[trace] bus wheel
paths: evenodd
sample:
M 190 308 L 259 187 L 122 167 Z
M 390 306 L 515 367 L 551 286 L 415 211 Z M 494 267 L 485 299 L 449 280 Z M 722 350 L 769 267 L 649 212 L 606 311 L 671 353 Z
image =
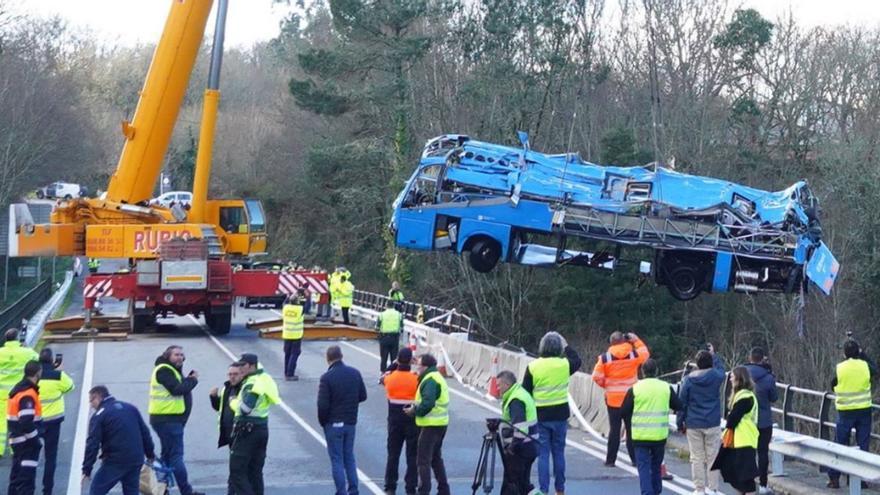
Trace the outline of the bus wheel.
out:
M 498 242 L 492 239 L 483 238 L 474 242 L 470 249 L 469 260 L 471 267 L 478 272 L 483 273 L 488 273 L 496 266 L 501 256 L 501 248 Z

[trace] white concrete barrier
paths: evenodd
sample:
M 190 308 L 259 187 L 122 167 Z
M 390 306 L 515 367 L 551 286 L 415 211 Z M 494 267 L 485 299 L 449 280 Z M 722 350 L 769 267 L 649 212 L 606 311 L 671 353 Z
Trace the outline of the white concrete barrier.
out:
M 435 351 L 439 346 L 444 350 L 462 383 L 483 393 L 487 391 L 492 371 L 493 357 L 498 357 L 498 370 L 512 370 L 519 378 L 523 377 L 528 365 L 534 358 L 527 355 L 474 342 L 465 341 L 456 336 L 442 333 L 426 325 L 407 320 L 404 323 L 404 342 L 408 342 L 410 333 L 414 334 L 419 342 L 417 352 Z M 572 407 L 576 407 L 589 425 L 585 428 L 607 435 L 608 431 L 607 411 L 604 399 L 604 391 L 592 381 L 590 374 L 583 372 L 579 372 L 572 376 L 570 387 L 570 400 Z M 354 315 L 374 324 L 378 313 L 374 310 L 354 306 L 351 311 Z M 584 359 L 585 367 L 593 363 L 589 356 Z

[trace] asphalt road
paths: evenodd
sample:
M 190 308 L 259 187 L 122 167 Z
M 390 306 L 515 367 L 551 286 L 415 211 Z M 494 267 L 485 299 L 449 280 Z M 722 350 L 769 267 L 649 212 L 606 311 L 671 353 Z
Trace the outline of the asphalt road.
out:
M 265 368 L 277 380 L 282 375 L 282 341 L 259 339 L 255 333 L 244 328 L 246 319 L 271 317 L 269 310 L 245 310 L 238 308 L 232 333 L 216 339 L 207 335 L 200 321 L 187 317 L 176 317 L 161 321 L 160 333 L 133 336 L 126 342 L 75 343 L 55 346 L 56 352 L 64 352 L 64 369 L 75 379 L 78 389 L 67 397 L 67 417 L 63 426 L 55 493 L 80 494 L 79 472 L 89 410 L 81 408 L 81 393 L 91 385 L 104 384 L 119 399 L 133 404 L 146 414 L 149 377 L 156 357 L 170 344 L 182 345 L 187 357 L 184 370 L 195 369 L 200 373 L 200 383 L 194 392 L 193 412 L 186 429 L 186 460 L 191 482 L 196 489 L 215 494 L 226 493 L 228 450 L 217 448 L 216 414 L 210 407 L 208 396 L 209 389 L 223 382 L 227 365 L 244 351 L 258 354 Z M 298 369 L 300 382 L 277 381 L 284 404 L 271 410 L 268 460 L 264 471 L 267 494 L 300 494 L 333 493 L 329 462 L 316 416 L 316 399 L 319 376 L 327 369 L 324 354 L 328 342 L 305 342 Z M 368 400 L 361 406 L 354 452 L 362 475 L 360 493 L 381 493 L 385 466 L 386 406 L 383 389 L 378 383 L 378 344 L 374 342 L 342 342 L 345 362 L 361 370 L 367 386 Z M 486 418 L 499 416 L 497 403 L 491 402 L 450 380 L 453 393 L 451 400 L 451 426 L 444 445 L 444 456 L 453 494 L 469 494 Z M 567 494 L 638 494 L 638 483 L 632 467 L 605 468 L 602 445 L 579 431 L 571 429 L 567 451 Z M 667 493 L 690 493 L 693 487 L 679 477 L 675 484 L 668 485 Z M 0 475 L 5 487 L 10 462 L 8 456 L 0 461 Z M 669 465 L 675 473 L 690 474 L 680 460 L 672 458 Z M 107 301 L 104 307 L 106 313 L 124 312 L 125 305 Z M 500 460 L 497 476 L 500 482 Z M 533 482 L 538 476 L 533 469 Z M 79 306 L 75 300 L 72 311 Z

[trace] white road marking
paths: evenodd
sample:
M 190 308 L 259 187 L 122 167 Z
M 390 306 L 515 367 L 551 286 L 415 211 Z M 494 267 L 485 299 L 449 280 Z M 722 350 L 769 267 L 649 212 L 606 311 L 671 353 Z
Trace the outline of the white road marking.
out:
M 477 398 L 464 393 L 449 386 L 449 391 L 453 394 L 499 415 L 501 414 L 501 410 L 494 405 Z M 567 439 L 566 444 L 570 447 L 574 448 L 590 455 L 605 462 L 605 452 L 601 449 L 597 449 L 588 447 L 571 439 Z M 682 488 L 672 482 L 664 481 L 663 486 L 673 492 L 683 495 L 692 494 L 692 490 Z M 345 341 L 340 341 L 341 344 L 378 360 L 380 356 Z M 636 468 L 625 464 L 618 464 L 616 467 L 636 476 L 638 476 L 638 472 Z
M 80 403 L 74 440 L 68 482 L 67 495 L 82 495 L 81 468 L 84 458 L 89 419 L 90 415 L 89 391 L 92 387 L 94 362 L 94 341 L 89 341 L 87 345 L 85 363 L 81 386 Z
M 317 441 L 326 448 L 327 444 L 323 436 L 310 425 L 298 414 L 282 400 L 278 405 L 297 423 L 313 437 Z M 230 350 L 213 335 L 209 333 L 204 323 L 191 315 L 188 317 L 201 328 L 215 345 L 233 361 L 237 361 L 238 357 L 233 354 Z M 357 472 L 359 480 L 375 495 L 384 495 L 385 492 L 362 471 L 358 467 Z

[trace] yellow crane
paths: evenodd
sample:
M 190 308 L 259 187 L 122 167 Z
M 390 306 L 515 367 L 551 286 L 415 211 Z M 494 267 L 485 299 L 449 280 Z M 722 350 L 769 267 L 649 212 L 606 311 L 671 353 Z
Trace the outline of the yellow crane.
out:
M 219 0 L 208 85 L 204 95 L 204 104 L 193 187 L 193 197 L 190 212 L 147 204 L 154 190 L 202 41 L 213 0 L 173 0 L 161 38 L 157 46 L 132 120 L 122 123 L 123 147 L 118 163 L 105 194 L 100 198 L 78 198 L 62 201 L 55 206 L 48 224 L 35 225 L 24 204 L 13 206 L 15 227 L 10 232 L 10 256 L 85 256 L 102 258 L 156 259 L 160 243 L 175 238 L 198 238 L 208 240 L 213 255 L 246 256 L 265 253 L 267 244 L 265 221 L 261 201 L 254 199 L 208 199 L 213 141 L 220 97 L 219 83 L 228 0 Z
M 130 269 L 121 273 L 89 275 L 83 285 L 87 328 L 94 303 L 103 296 L 130 300 L 131 331 L 138 332 L 151 325 L 158 314 L 203 315 L 214 333 L 226 333 L 230 330 L 233 300 L 240 296 L 263 297 L 290 293 L 305 287 L 327 297 L 326 275 L 305 273 L 288 273 L 232 269 L 237 260 L 267 252 L 266 222 L 261 202 L 256 199 L 208 199 L 213 139 L 220 98 L 219 85 L 228 0 L 218 0 L 217 17 L 197 152 L 191 211 L 148 204 L 156 184 L 204 34 L 214 0 L 170 0 L 171 9 L 155 52 L 132 120 L 121 123 L 124 143 L 119 161 L 106 192 L 101 198 L 78 198 L 58 202 L 47 224 L 35 225 L 26 205 L 13 205 L 13 225 L 10 231 L 10 256 L 81 256 L 128 259 Z

